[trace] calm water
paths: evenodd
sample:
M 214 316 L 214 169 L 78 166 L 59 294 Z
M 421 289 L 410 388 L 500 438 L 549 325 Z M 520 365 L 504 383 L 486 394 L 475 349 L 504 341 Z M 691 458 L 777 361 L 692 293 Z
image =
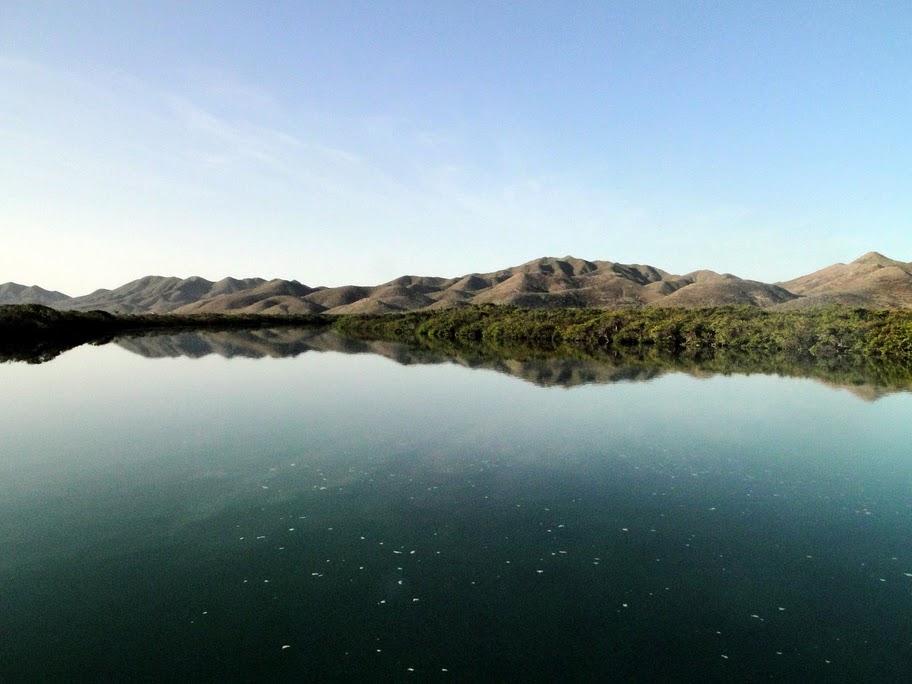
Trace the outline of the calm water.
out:
M 899 681 L 912 670 L 912 394 L 898 393 L 873 401 L 811 381 L 761 376 L 697 377 L 661 373 L 646 381 L 544 387 L 497 372 L 452 364 L 400 365 L 381 355 L 307 351 L 308 345 L 256 348 L 228 339 L 183 337 L 75 349 L 44 365 L 0 365 L 0 679 L 378 679 L 531 680 L 596 678 Z M 566 376 L 538 365 L 534 378 Z M 408 355 L 387 346 L 384 352 L 403 361 Z

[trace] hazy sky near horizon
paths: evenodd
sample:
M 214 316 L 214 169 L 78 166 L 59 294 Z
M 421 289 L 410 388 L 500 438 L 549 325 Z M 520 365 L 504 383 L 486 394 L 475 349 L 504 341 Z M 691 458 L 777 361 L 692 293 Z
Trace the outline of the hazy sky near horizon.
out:
M 2 0 L 0 21 L 0 279 L 81 295 L 150 274 L 294 278 L 309 285 L 376 284 L 403 274 L 452 276 L 507 267 L 541 256 L 573 256 L 652 265 L 680 274 L 703 267 L 766 281 L 786 279 L 875 250 L 906 262 L 912 258 L 912 6 L 904 2 L 468 2 L 60 2 Z

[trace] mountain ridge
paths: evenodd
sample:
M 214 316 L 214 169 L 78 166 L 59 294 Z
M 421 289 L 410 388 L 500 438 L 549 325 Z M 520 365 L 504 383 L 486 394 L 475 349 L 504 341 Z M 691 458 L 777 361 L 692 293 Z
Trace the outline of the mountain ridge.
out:
M 813 308 L 835 304 L 869 308 L 912 309 L 912 263 L 893 260 L 877 252 L 869 252 L 848 264 L 838 263 L 788 281 L 767 283 L 702 269 L 678 276 L 651 265 L 586 260 L 574 257 L 544 257 L 488 273 L 471 273 L 452 278 L 407 275 L 373 286 L 310 287 L 295 280 L 227 277 L 215 282 L 199 277 L 145 276 L 110 290 L 103 288 L 77 298 L 39 287 L 7 283 L 0 285 L 0 304 L 42 304 L 65 310 L 100 310 L 116 313 L 168 313 L 371 314 L 460 307 L 475 304 L 510 304 L 526 308 L 656 306 L 693 307 L 736 305 L 786 309 Z

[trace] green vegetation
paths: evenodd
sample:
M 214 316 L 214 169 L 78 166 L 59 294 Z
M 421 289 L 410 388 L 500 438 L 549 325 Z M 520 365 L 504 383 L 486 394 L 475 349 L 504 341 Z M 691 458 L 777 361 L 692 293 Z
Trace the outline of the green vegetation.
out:
M 880 311 L 834 307 L 808 311 L 771 311 L 748 307 L 701 308 L 697 309 L 645 307 L 612 310 L 580 309 L 525 310 L 509 306 L 488 305 L 430 312 L 416 312 L 397 315 L 339 317 L 334 326 L 338 331 L 353 337 L 401 341 L 474 343 L 482 342 L 492 349 L 526 346 L 542 349 L 612 350 L 651 349 L 674 354 L 693 354 L 719 351 L 771 355 L 782 353 L 827 358 L 846 356 L 897 361 L 912 360 L 912 311 Z
M 880 390 L 912 390 L 912 312 L 833 308 L 808 311 L 770 312 L 750 307 L 699 309 L 636 308 L 609 311 L 588 309 L 524 310 L 499 305 L 441 311 L 379 316 L 351 316 L 337 319 L 334 327 L 343 334 L 362 339 L 397 341 L 415 350 L 455 358 L 470 366 L 500 366 L 504 360 L 527 362 L 563 360 L 579 362 L 590 368 L 614 367 L 621 376 L 639 377 L 661 372 L 684 372 L 696 375 L 750 373 L 812 378 L 835 385 L 854 388 L 862 395 L 876 395 Z
M 45 361 L 70 348 L 86 343 L 105 343 L 117 335 L 201 329 L 212 330 L 330 326 L 350 338 L 402 342 L 411 348 L 465 358 L 527 360 L 550 358 L 605 361 L 645 368 L 705 372 L 756 372 L 817 377 L 842 384 L 873 383 L 883 387 L 908 387 L 912 381 L 912 312 L 833 308 L 805 311 L 770 311 L 747 307 L 691 309 L 666 308 L 525 310 L 509 306 L 486 305 L 455 309 L 369 316 L 225 314 L 166 315 L 114 315 L 103 312 L 68 312 L 37 305 L 0 306 L 0 360 Z
M 101 311 L 80 312 L 56 310 L 45 305 L 0 305 L 0 361 L 24 361 L 38 363 L 49 360 L 67 350 L 85 343 L 104 344 L 116 335 L 157 331 L 162 332 L 192 329 L 213 329 L 217 330 L 315 326 L 327 326 L 335 319 L 321 315 L 266 315 L 262 314 L 228 315 L 223 314 L 163 315 L 150 314 L 116 315 Z

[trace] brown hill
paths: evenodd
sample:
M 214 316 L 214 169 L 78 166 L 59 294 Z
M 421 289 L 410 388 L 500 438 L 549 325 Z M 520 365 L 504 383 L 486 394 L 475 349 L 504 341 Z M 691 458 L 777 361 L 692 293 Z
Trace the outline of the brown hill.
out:
M 317 303 L 306 301 L 304 297 L 314 292 L 314 289 L 295 281 L 289 281 L 274 279 L 248 289 L 237 290 L 208 297 L 182 306 L 173 311 L 178 314 L 201 313 L 219 313 L 246 312 L 293 314 L 318 313 L 326 309 Z
M 59 304 L 70 299 L 68 295 L 55 291 L 49 291 L 37 286 L 26 286 L 11 282 L 0 285 L 0 305 L 15 304 L 39 304 L 59 308 Z
M 727 274 L 714 279 L 705 279 L 688 284 L 651 303 L 655 306 L 672 307 L 703 307 L 732 305 L 743 306 L 754 306 L 764 308 L 797 299 L 798 296 L 781 287 L 750 280 L 745 280 Z
M 147 276 L 124 285 L 114 290 L 101 289 L 85 296 L 72 298 L 58 304 L 58 308 L 80 310 L 100 309 L 112 312 L 129 313 L 149 312 L 156 313 L 170 313 L 186 305 L 216 296 L 253 288 L 263 283 L 263 279 L 253 278 L 240 280 L 227 278 L 215 283 L 200 277 L 192 277 L 185 279 L 173 277 Z
M 653 306 L 695 307 L 733 305 L 785 308 L 806 308 L 837 304 L 871 308 L 912 308 L 912 265 L 872 252 L 848 264 L 837 264 L 787 282 L 768 284 L 704 270 L 677 276 L 649 265 L 584 260 L 569 256 L 561 258 L 545 257 L 499 271 L 448 278 L 406 275 L 376 286 L 309 287 L 296 281 L 226 278 L 214 283 L 198 276 L 185 279 L 148 276 L 112 290 L 101 290 L 77 298 L 11 283 L 0 285 L 0 303 L 41 303 L 63 309 L 100 309 L 114 312 L 245 313 L 295 313 L 368 314 L 445 308 L 487 303 L 508 304 L 530 308 Z
M 876 252 L 870 252 L 848 264 L 838 263 L 815 272 L 780 284 L 784 288 L 802 297 L 787 304 L 782 308 L 808 308 L 836 304 L 874 308 L 887 308 L 891 309 L 912 308 L 912 264 L 894 260 Z

